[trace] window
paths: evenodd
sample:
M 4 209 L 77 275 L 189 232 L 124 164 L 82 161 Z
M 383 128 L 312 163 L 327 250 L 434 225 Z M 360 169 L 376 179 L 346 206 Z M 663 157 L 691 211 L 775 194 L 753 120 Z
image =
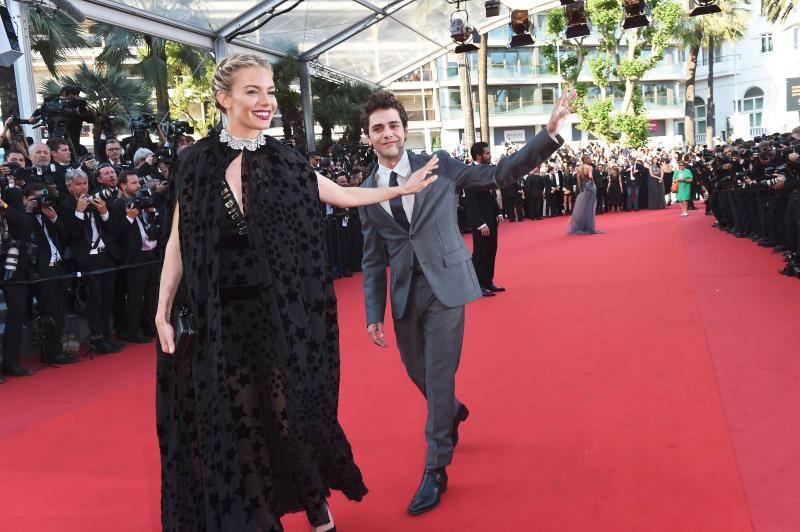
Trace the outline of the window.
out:
M 761 53 L 767 53 L 773 51 L 773 42 L 771 33 L 764 33 L 760 35 L 761 39 Z
M 742 101 L 741 106 L 741 111 L 748 113 L 749 117 L 750 127 L 753 128 L 762 126 L 763 114 L 764 95 L 763 90 L 757 87 L 751 87 L 746 92 Z

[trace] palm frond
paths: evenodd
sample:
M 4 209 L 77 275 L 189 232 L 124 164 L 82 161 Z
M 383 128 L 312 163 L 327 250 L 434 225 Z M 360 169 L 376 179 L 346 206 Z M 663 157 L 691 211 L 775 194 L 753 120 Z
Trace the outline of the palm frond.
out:
M 58 10 L 38 6 L 28 8 L 31 49 L 40 54 L 50 74 L 54 76 L 58 75 L 60 71 L 59 63 L 65 62 L 68 53 L 89 46 L 86 32 L 74 21 Z
M 141 45 L 144 38 L 142 34 L 128 30 L 124 28 L 106 23 L 98 22 L 93 25 L 91 30 L 94 35 L 102 39 L 103 43 L 103 49 L 100 54 L 96 57 L 96 63 L 100 66 L 116 69 L 120 69 L 125 61 L 134 57 L 130 50 Z
M 764 0 L 762 4 L 762 8 L 761 12 L 763 16 L 772 23 L 776 23 L 785 21 L 789 15 L 798 5 L 796 0 Z

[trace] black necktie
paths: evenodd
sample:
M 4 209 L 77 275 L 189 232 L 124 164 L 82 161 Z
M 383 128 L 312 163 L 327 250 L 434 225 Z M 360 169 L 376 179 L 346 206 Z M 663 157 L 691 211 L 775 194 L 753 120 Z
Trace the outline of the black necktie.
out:
M 397 223 L 407 231 L 410 229 L 410 224 L 403 206 L 402 196 L 397 196 L 389 201 L 392 214 Z M 398 174 L 392 170 L 389 182 L 390 187 L 394 187 L 398 186 L 398 180 L 397 182 Z

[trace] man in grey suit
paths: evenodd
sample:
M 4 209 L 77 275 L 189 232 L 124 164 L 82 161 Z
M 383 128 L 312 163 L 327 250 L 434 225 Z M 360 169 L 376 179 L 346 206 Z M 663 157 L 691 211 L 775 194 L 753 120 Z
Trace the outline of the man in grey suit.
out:
M 455 375 L 460 358 L 464 327 L 464 305 L 482 297 L 469 252 L 459 232 L 456 211 L 459 189 L 482 190 L 506 186 L 545 161 L 564 141 L 556 134 L 569 114 L 574 92 L 568 91 L 559 100 L 546 128 L 515 153 L 502 159 L 498 165 L 467 165 L 450 157 L 446 151 L 438 151 L 438 180 L 417 194 L 359 208 L 364 239 L 363 271 L 368 334 L 376 345 L 387 347 L 383 326 L 387 291 L 387 262 L 391 271 L 390 293 L 395 331 L 402 360 L 411 379 L 426 398 L 428 407 L 426 427 L 427 455 L 422 481 L 408 508 L 410 515 L 420 514 L 436 507 L 447 488 L 446 466 L 450 464 L 458 436 L 458 425 L 467 418 L 469 411 L 455 396 Z M 407 130 L 407 115 L 401 103 L 388 91 L 378 91 L 369 97 L 362 111 L 362 126 L 376 152 L 378 163 L 361 187 L 399 186 L 412 173 L 426 164 L 431 156 L 414 154 L 404 149 Z

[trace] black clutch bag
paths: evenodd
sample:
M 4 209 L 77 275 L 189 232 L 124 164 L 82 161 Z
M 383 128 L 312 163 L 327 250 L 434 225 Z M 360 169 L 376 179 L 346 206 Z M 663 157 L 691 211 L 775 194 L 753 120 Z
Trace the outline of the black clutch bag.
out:
M 194 317 L 187 305 L 179 305 L 173 312 L 171 318 L 171 324 L 174 330 L 175 335 L 174 339 L 175 343 L 175 356 L 181 356 L 185 355 L 197 334 Z

